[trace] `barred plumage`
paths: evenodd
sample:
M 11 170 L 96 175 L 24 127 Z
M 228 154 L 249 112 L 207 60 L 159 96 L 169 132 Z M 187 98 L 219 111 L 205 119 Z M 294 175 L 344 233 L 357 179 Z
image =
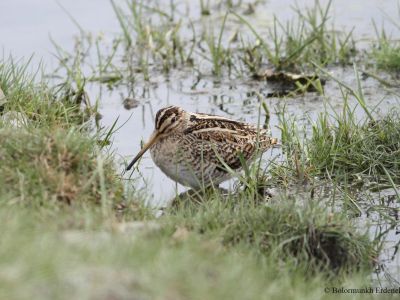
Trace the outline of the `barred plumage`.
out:
M 255 157 L 277 143 L 277 139 L 269 137 L 267 130 L 259 129 L 255 126 L 214 115 L 190 113 L 176 106 L 169 106 L 158 111 L 155 120 L 155 130 L 149 140 L 128 166 L 127 171 L 149 148 L 154 162 L 166 175 L 179 183 L 196 189 L 212 184 L 216 186 L 232 176 L 228 169 L 240 170 L 242 166 L 240 155 L 247 162 L 252 161 Z

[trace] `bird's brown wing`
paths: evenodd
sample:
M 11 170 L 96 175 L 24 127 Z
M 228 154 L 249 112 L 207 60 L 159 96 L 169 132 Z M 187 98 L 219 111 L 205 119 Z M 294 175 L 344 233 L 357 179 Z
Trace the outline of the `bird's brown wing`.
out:
M 204 162 L 212 163 L 217 168 L 221 170 L 226 170 L 224 163 L 232 169 L 235 170 L 242 168 L 241 155 L 245 161 L 250 161 L 255 156 L 258 151 L 262 152 L 269 148 L 272 141 L 265 130 L 259 130 L 258 133 L 256 127 L 243 123 L 233 121 L 207 120 L 207 122 L 201 122 L 189 128 L 185 133 L 187 142 L 191 143 L 191 147 L 187 147 L 191 151 L 190 155 L 192 158 L 196 157 Z

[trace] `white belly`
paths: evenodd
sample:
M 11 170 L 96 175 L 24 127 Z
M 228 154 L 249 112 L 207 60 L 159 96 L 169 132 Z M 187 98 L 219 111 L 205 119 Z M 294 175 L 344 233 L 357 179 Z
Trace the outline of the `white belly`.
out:
M 187 151 L 183 151 L 179 144 L 179 140 L 174 143 L 156 143 L 150 150 L 151 156 L 155 164 L 171 179 L 183 185 L 188 186 L 194 189 L 199 189 L 207 186 L 211 184 L 217 185 L 231 177 L 229 174 L 216 174 L 215 170 L 215 166 L 204 163 L 200 165 L 193 165 L 193 160 L 191 160 L 190 153 Z

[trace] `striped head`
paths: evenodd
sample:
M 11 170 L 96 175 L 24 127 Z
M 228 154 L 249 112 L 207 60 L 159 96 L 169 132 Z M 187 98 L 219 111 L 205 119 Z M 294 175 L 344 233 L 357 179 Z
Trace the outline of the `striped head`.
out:
M 127 167 L 126 169 L 130 170 L 138 159 L 153 145 L 161 138 L 171 133 L 184 130 L 187 123 L 187 118 L 188 114 L 182 109 L 176 106 L 170 106 L 159 110 L 156 115 L 155 122 L 155 129 L 149 140 L 143 147 Z
M 155 129 L 157 133 L 163 135 L 175 131 L 180 128 L 183 129 L 185 126 L 186 120 L 185 115 L 186 117 L 186 112 L 182 108 L 175 106 L 169 106 L 159 110 L 156 115 L 155 122 Z

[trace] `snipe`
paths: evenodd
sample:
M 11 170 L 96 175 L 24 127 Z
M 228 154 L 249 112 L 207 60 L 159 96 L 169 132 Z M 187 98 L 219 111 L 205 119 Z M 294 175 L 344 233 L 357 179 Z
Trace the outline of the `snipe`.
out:
M 232 172 L 228 172 L 229 168 L 236 171 L 241 169 L 242 165 L 241 156 L 248 163 L 273 145 L 277 143 L 277 139 L 269 137 L 267 130 L 248 124 L 213 115 L 186 112 L 182 108 L 175 106 L 169 106 L 158 111 L 155 120 L 155 129 L 149 140 L 138 153 L 126 169 L 130 170 L 139 158 L 149 149 L 154 162 L 168 177 L 181 184 L 197 189 L 208 186 L 212 184 L 216 186 L 222 182 L 232 177 Z

